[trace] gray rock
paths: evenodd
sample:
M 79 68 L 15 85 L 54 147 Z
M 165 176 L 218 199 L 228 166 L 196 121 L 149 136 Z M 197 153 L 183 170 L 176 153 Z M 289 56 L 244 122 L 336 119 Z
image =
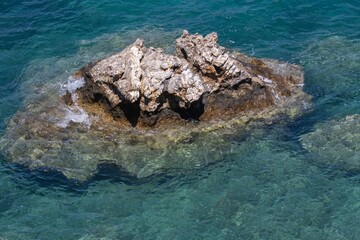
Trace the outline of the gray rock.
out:
M 286 111 L 286 107 L 295 114 L 294 109 L 306 108 L 307 100 L 303 101 L 305 106 L 290 109 L 288 105 L 296 105 L 297 99 L 307 97 L 302 91 L 303 79 L 303 74 L 299 66 L 268 59 L 256 59 L 234 52 L 227 51 L 224 47 L 217 45 L 218 38 L 216 33 L 209 34 L 205 37 L 198 34 L 191 35 L 185 30 L 181 37 L 176 40 L 176 56 L 165 54 L 162 49 L 146 48 L 139 39 L 121 52 L 84 68 L 82 74 L 86 81 L 85 87 L 79 91 L 91 102 L 98 101 L 99 95 L 106 99 L 103 103 L 108 103 L 107 109 L 113 113 L 114 117 L 122 119 L 137 115 L 132 121 L 132 126 L 153 126 L 161 117 L 161 112 L 172 112 L 173 118 L 193 118 L 207 121 L 215 115 L 232 117 L 238 109 L 255 108 L 262 110 L 274 105 Z M 220 112 L 225 97 L 230 108 Z M 219 95 L 226 95 L 219 99 Z M 204 102 L 208 103 L 204 107 Z
M 207 78 L 204 82 L 210 82 L 214 81 L 219 84 L 209 84 L 209 91 L 212 92 L 217 90 L 222 82 L 224 82 L 225 86 L 231 87 L 236 84 L 245 79 L 250 78 L 256 75 L 251 75 L 246 69 L 242 63 L 222 47 L 218 45 L 218 37 L 216 33 L 208 34 L 205 38 L 199 34 L 191 35 L 185 30 L 183 34 L 179 39 L 176 40 L 176 49 L 177 55 L 187 60 L 191 66 L 201 72 L 202 75 Z M 237 79 L 234 81 L 228 81 L 233 79 Z
M 179 68 L 185 64 L 187 64 L 183 61 L 175 56 L 168 55 L 163 53 L 162 49 L 149 48 L 146 53 L 142 61 L 142 77 L 141 92 L 142 96 L 141 98 L 140 107 L 142 111 L 151 112 L 155 112 L 159 107 L 162 103 L 160 98 L 162 94 L 166 91 L 165 86 L 165 82 L 177 77 L 179 74 L 176 73 L 176 69 Z
M 93 82 L 97 84 L 110 102 L 114 106 L 125 100 L 132 103 L 137 101 L 140 97 L 141 77 L 142 72 L 140 62 L 144 55 L 143 40 L 137 39 L 133 44 L 129 46 L 122 52 L 100 61 L 93 66 L 89 72 Z M 119 94 L 117 94 L 111 89 L 115 87 Z

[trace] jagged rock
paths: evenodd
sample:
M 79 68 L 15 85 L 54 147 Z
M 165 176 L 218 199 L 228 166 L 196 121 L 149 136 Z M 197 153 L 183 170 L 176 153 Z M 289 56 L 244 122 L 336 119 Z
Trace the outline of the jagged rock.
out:
M 144 55 L 142 47 L 143 47 L 143 40 L 138 39 L 135 43 L 126 48 L 123 52 L 114 55 L 97 63 L 90 69 L 88 73 L 102 94 L 106 96 L 108 101 L 114 106 L 125 100 L 134 103 L 140 98 L 141 76 L 142 72 L 141 69 L 140 62 Z
M 86 67 L 82 71 L 87 84 L 80 91 L 82 96 L 92 103 L 100 100 L 114 117 L 129 120 L 132 126 L 143 127 L 152 127 L 161 121 L 163 113 L 167 119 L 170 113 L 179 123 L 183 120 L 191 119 L 206 121 L 232 118 L 240 114 L 247 115 L 247 111 L 259 111 L 268 110 L 273 107 L 283 108 L 293 100 L 292 104 L 305 95 L 302 91 L 303 79 L 303 74 L 299 66 L 266 59 L 254 59 L 238 53 L 232 53 L 217 44 L 218 38 L 215 32 L 204 37 L 198 34 L 191 35 L 185 30 L 183 35 L 176 40 L 176 56 L 167 55 L 160 49 L 146 48 L 140 39 L 119 53 Z M 298 104 L 307 104 L 308 101 L 302 101 Z M 86 103 L 82 107 L 87 108 Z
M 303 73 L 300 66 L 269 59 L 258 59 L 246 56 L 240 53 L 229 51 L 217 44 L 217 34 L 212 33 L 204 37 L 198 34 L 192 35 L 185 31 L 176 42 L 176 56 L 167 54 L 160 48 L 145 47 L 143 41 L 139 39 L 119 53 L 84 67 L 69 79 L 67 91 L 56 100 L 46 100 L 51 96 L 44 95 L 42 100 L 37 104 L 31 104 L 14 116 L 9 123 L 6 133 L 0 142 L 0 150 L 9 161 L 19 163 L 33 169 L 53 169 L 61 172 L 68 178 L 85 180 L 96 174 L 102 165 L 115 165 L 136 177 L 145 177 L 170 169 L 189 169 L 202 166 L 223 159 L 226 154 L 232 151 L 232 146 L 227 142 L 228 136 L 245 134 L 249 121 L 260 120 L 270 123 L 280 117 L 286 116 L 292 118 L 297 116 L 310 107 L 310 97 L 302 91 L 303 81 Z
M 315 131 L 306 134 L 301 137 L 301 141 L 304 148 L 310 152 L 312 156 L 311 159 L 316 163 L 322 165 L 335 167 L 352 172 L 360 172 L 360 115 L 351 115 L 339 120 L 334 120 L 315 125 Z
M 176 49 L 177 55 L 187 60 L 192 67 L 198 71 L 205 77 L 204 81 L 208 84 L 208 91 L 213 92 L 217 90 L 222 85 L 225 87 L 232 87 L 242 81 L 254 77 L 246 69 L 243 64 L 222 47 L 218 45 L 218 37 L 216 33 L 211 33 L 204 38 L 200 35 L 191 35 L 185 30 L 183 34 L 179 39 L 176 40 Z

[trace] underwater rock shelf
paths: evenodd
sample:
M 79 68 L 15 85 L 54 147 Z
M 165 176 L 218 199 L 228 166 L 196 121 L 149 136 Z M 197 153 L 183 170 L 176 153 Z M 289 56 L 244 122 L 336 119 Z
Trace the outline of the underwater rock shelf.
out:
M 310 156 L 309 158 L 316 164 L 321 166 L 334 167 L 338 168 L 350 173 L 360 173 L 360 115 L 356 114 L 354 115 L 346 116 L 344 119 L 334 120 L 316 124 L 314 131 L 305 134 L 301 136 L 301 142 L 303 147 L 309 152 Z
M 225 154 L 232 151 L 228 137 L 244 134 L 250 121 L 271 123 L 280 117 L 295 118 L 310 106 L 310 96 L 303 92 L 303 73 L 300 66 L 270 59 L 259 59 L 250 57 L 237 52 L 232 52 L 218 45 L 218 38 L 215 32 L 204 37 L 198 34 L 191 35 L 185 30 L 181 37 L 176 40 L 176 55 L 165 54 L 161 48 L 144 47 L 143 40 L 139 39 L 119 53 L 86 66 L 69 78 L 66 92 L 53 101 L 42 101 L 37 104 L 31 104 L 17 114 L 10 120 L 7 131 L 0 144 L 2 152 L 8 160 L 35 169 L 60 171 L 68 178 L 83 181 L 95 175 L 104 164 L 116 167 L 136 177 L 144 177 L 171 169 L 190 169 L 222 160 Z

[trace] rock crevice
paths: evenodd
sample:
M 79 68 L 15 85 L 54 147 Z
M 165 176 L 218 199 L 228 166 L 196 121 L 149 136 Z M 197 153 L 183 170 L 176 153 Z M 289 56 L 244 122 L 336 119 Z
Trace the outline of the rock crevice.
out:
M 216 33 L 211 33 L 204 37 L 198 34 L 192 35 L 185 30 L 181 37 L 176 40 L 176 56 L 165 54 L 161 48 L 144 47 L 144 40 L 139 39 L 119 53 L 84 67 L 81 74 L 86 79 L 86 84 L 80 91 L 82 97 L 92 103 L 101 101 L 112 115 L 119 119 L 123 110 L 123 119 L 133 119 L 130 121 L 131 126 L 145 127 L 154 127 L 161 116 L 163 111 L 168 118 L 170 111 L 173 118 L 179 122 L 188 120 L 205 121 L 232 117 L 240 112 L 253 111 L 261 111 L 272 106 L 282 107 L 288 101 L 287 97 L 298 94 L 302 94 L 303 74 L 298 66 L 271 60 L 254 59 L 238 53 L 229 51 L 218 45 L 218 37 Z M 128 107 L 139 110 L 127 111 Z M 129 116 L 129 112 L 134 112 L 133 116 Z

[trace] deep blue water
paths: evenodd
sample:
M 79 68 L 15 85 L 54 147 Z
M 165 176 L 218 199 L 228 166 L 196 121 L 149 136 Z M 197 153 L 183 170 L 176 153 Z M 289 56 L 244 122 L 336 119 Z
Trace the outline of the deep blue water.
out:
M 286 126 L 269 126 L 265 134 L 252 133 L 245 141 L 237 143 L 235 138 L 230 144 L 239 144 L 235 151 L 225 156 L 222 162 L 189 172 L 167 174 L 142 181 L 101 177 L 85 185 L 75 185 L 54 174 L 34 173 L 20 167 L 7 164 L 3 158 L 0 163 L 0 239 L 360 239 L 360 175 L 332 167 L 315 164 L 312 158 L 300 146 L 299 139 L 302 134 L 312 131 L 316 123 L 360 113 L 360 7 L 357 0 L 321 0 L 317 1 L 273 0 L 166 1 L 74 0 L 2 0 L 0 4 L 0 134 L 4 133 L 7 120 L 38 93 L 39 85 L 58 86 L 73 71 L 88 62 L 120 50 L 138 37 L 144 38 L 147 45 L 160 46 L 171 52 L 175 41 L 183 29 L 204 34 L 214 31 L 218 32 L 220 43 L 228 48 L 236 49 L 253 56 L 274 58 L 304 65 L 306 91 L 313 96 L 314 106 L 312 111 Z

